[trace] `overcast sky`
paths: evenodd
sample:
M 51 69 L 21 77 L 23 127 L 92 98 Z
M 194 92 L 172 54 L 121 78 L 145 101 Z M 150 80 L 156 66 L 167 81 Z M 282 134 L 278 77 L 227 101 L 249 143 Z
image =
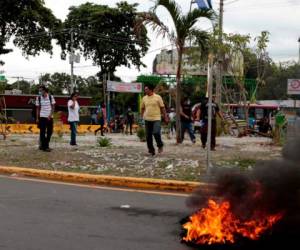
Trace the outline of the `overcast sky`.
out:
M 300 35 L 300 0 L 225 0 L 224 27 L 224 32 L 231 33 L 249 34 L 253 37 L 259 35 L 261 31 L 266 30 L 271 33 L 268 50 L 274 61 L 298 60 L 298 38 Z M 46 73 L 63 72 L 70 73 L 70 66 L 68 62 L 60 60 L 60 49 L 56 47 L 52 57 L 47 54 L 43 54 L 39 56 L 25 59 L 19 49 L 14 48 L 14 52 L 0 57 L 6 63 L 0 70 L 4 70 L 7 77 L 12 81 L 12 77 L 16 77 L 20 76 L 25 78 L 37 80 L 40 74 Z M 136 76 L 140 74 L 151 74 L 153 60 L 160 48 L 171 48 L 168 40 L 158 37 L 149 30 L 149 36 L 151 40 L 151 45 L 147 54 L 142 61 L 148 66 L 139 71 L 134 68 L 129 69 L 124 67 L 118 68 L 116 74 L 125 81 L 130 81 L 135 80 Z M 86 2 L 86 0 L 45 0 L 46 6 L 51 9 L 58 18 L 64 20 L 68 13 L 68 8 L 73 5 L 76 6 Z M 85 76 L 93 75 L 100 70 L 92 66 L 92 62 L 82 60 L 80 64 L 76 64 L 75 74 Z M 130 3 L 139 3 L 139 10 L 147 11 L 154 4 L 152 0 L 126 0 Z M 90 0 L 89 2 L 106 5 L 114 6 L 119 0 Z M 177 0 L 181 7 L 183 12 L 187 12 L 190 7 L 190 0 Z M 166 23 L 171 23 L 171 19 L 163 8 L 159 8 L 158 13 Z M 204 20 L 200 20 L 198 26 L 204 29 L 210 28 L 211 24 Z M 218 12 L 219 0 L 212 0 L 214 9 Z

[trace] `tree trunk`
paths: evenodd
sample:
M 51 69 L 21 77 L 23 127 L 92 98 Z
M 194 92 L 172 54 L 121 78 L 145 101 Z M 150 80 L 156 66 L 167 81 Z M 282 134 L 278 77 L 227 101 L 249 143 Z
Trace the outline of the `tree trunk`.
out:
M 246 93 L 244 92 L 243 91 L 244 105 L 244 110 L 245 114 L 246 126 L 247 130 L 249 127 L 249 105 L 247 101 Z
M 183 48 L 179 48 L 178 51 L 178 60 L 176 78 L 176 84 L 177 82 L 176 91 L 176 141 L 177 143 L 181 143 L 181 126 L 180 115 L 181 97 L 181 74 L 182 58 Z
M 246 125 L 246 129 L 250 128 L 249 127 L 249 106 L 247 100 L 245 85 L 245 83 L 243 83 L 239 82 L 240 89 L 243 101 L 243 105 L 245 116 Z

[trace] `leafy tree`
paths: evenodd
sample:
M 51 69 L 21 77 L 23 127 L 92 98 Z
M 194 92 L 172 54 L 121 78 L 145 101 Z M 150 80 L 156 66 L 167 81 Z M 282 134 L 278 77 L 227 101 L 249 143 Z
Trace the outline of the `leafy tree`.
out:
M 182 84 L 182 92 L 184 97 L 188 97 L 190 100 L 192 104 L 198 103 L 202 101 L 206 94 L 207 88 L 207 79 L 208 78 L 204 77 L 201 79 L 198 77 L 189 77 L 185 79 L 184 80 Z M 203 81 L 204 79 L 204 83 Z
M 29 82 L 25 80 L 20 80 L 15 82 L 9 87 L 12 89 L 17 89 L 21 90 L 23 94 L 29 94 L 31 91 L 31 86 L 30 82 Z
M 270 64 L 271 63 L 271 59 L 268 54 L 267 51 L 267 45 L 269 41 L 269 34 L 271 34 L 267 31 L 262 31 L 260 36 L 257 36 L 255 39 L 257 42 L 255 53 L 257 61 L 257 74 L 255 90 L 254 91 L 251 98 L 251 102 L 253 102 L 256 100 L 256 96 L 258 88 L 258 87 L 266 84 L 265 79 L 267 68 Z
M 242 101 L 247 102 L 247 92 L 245 84 L 245 72 L 248 72 L 245 68 L 244 58 L 248 55 L 251 55 L 251 51 L 248 46 L 250 39 L 250 35 L 230 34 L 223 33 L 223 41 L 221 45 L 216 35 L 218 34 L 218 30 L 214 30 L 210 37 L 210 50 L 215 55 L 219 50 L 221 55 L 223 55 L 223 70 L 226 74 L 230 76 L 234 84 L 228 84 L 226 83 L 221 86 L 224 94 L 223 95 L 227 103 L 238 103 Z
M 3 81 L 0 81 L 0 94 L 3 93 L 4 93 L 4 92 L 7 87 L 7 80 Z
M 92 103 L 93 105 L 97 105 L 98 104 L 104 100 L 103 96 L 103 92 L 100 91 L 102 86 L 103 86 L 103 82 L 100 83 L 96 76 L 91 76 L 85 79 L 87 86 L 88 92 L 88 96 L 91 96 L 92 98 Z M 80 95 L 82 95 L 80 88 L 79 91 Z
M 125 114 L 127 110 L 129 107 L 133 110 L 135 110 L 137 109 L 136 105 L 137 101 L 137 94 L 133 93 L 117 93 L 116 92 L 115 97 L 112 101 L 113 107 L 115 111 L 116 114 Z
M 48 86 L 49 90 L 52 94 L 57 95 L 70 94 L 70 75 L 69 75 L 65 73 L 55 73 L 51 75 L 52 74 L 47 73 L 47 74 L 42 75 L 39 80 L 41 83 Z
M 244 74 L 245 78 L 254 79 L 258 78 L 257 77 L 257 58 L 254 52 L 250 50 L 246 50 L 244 54 L 244 68 L 248 69 L 244 71 Z
M 196 29 L 195 25 L 200 18 L 206 18 L 212 20 L 214 16 L 214 12 L 211 10 L 205 10 L 195 9 L 191 11 L 186 15 L 182 14 L 180 6 L 173 0 L 157 0 L 155 5 L 154 10 L 149 12 L 140 14 L 140 23 L 148 24 L 152 25 L 153 29 L 157 31 L 159 34 L 168 35 L 171 41 L 176 45 L 178 56 L 176 79 L 176 137 L 177 143 L 180 143 L 181 139 L 180 133 L 181 135 L 180 116 L 181 90 L 182 60 L 183 55 L 186 45 L 186 41 L 189 39 L 196 40 L 202 49 L 204 48 L 208 40 L 208 36 L 206 32 Z M 171 32 L 167 26 L 159 19 L 155 12 L 159 6 L 164 7 L 168 11 L 171 16 L 175 27 L 175 31 Z
M 250 35 L 230 34 L 223 34 L 224 39 L 222 45 L 222 50 L 224 55 L 226 55 L 226 59 L 223 65 L 225 69 L 230 75 L 233 80 L 234 84 L 233 86 L 229 86 L 226 84 L 222 85 L 227 104 L 228 103 L 242 103 L 244 109 L 245 119 L 248 125 L 249 112 L 248 101 L 249 99 L 244 77 L 246 70 L 244 62 L 245 55 L 249 55 L 250 53 L 249 43 L 251 38 Z
M 80 96 L 92 96 L 92 104 L 97 104 L 101 101 L 103 101 L 103 95 L 101 91 L 101 85 L 103 84 L 98 81 L 96 76 L 90 76 L 86 78 L 79 76 L 74 75 L 75 85 L 75 91 L 79 92 Z M 39 82 L 48 86 L 51 93 L 55 95 L 70 95 L 70 75 L 65 73 L 57 73 L 52 74 L 47 73 L 40 77 Z M 31 88 L 31 93 L 38 94 L 38 85 L 33 85 Z
M 53 37 L 53 31 L 61 26 L 61 22 L 53 15 L 52 11 L 44 6 L 44 0 L 0 0 L 0 55 L 8 53 L 12 51 L 12 49 L 5 48 L 6 43 L 8 43 L 12 37 L 14 45 L 20 48 L 26 56 L 38 54 L 41 51 L 52 52 L 52 46 L 51 42 Z M 5 62 L 0 62 L 2 64 Z
M 89 96 L 90 94 L 90 92 L 87 80 L 84 78 L 80 76 L 75 76 L 75 87 L 74 91 L 79 92 L 81 96 Z
M 290 98 L 287 94 L 287 79 L 300 79 L 300 65 L 295 62 L 282 62 L 277 65 L 273 63 L 268 69 L 266 76 L 266 84 L 261 87 L 258 91 L 258 95 L 259 99 L 272 100 L 284 100 Z
M 145 54 L 149 46 L 148 42 L 146 28 L 139 35 L 135 33 L 136 8 L 137 4 L 131 5 L 125 2 L 119 2 L 116 7 L 112 8 L 107 6 L 90 3 L 86 3 L 79 6 L 71 7 L 67 18 L 64 24 L 65 29 L 73 29 L 74 33 L 74 47 L 82 53 L 87 58 L 93 60 L 95 64 L 99 66 L 101 70 L 99 76 L 101 77 L 105 74 L 115 72 L 116 67 L 124 65 L 130 67 L 132 64 L 138 67 L 143 66 L 141 59 Z M 64 36 L 60 41 L 64 53 L 70 50 L 71 46 L 69 37 Z
M 30 89 L 31 93 L 32 94 L 33 94 L 37 95 L 39 92 L 39 84 L 35 84 L 31 85 L 31 91 Z

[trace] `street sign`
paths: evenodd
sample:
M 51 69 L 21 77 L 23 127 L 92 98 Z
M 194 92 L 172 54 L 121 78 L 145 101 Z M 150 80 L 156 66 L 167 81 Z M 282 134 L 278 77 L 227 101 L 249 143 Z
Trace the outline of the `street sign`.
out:
M 115 92 L 132 93 L 141 93 L 142 91 L 142 83 L 127 83 L 112 81 L 107 81 L 107 91 L 110 92 Z
M 6 79 L 4 75 L 0 75 L 0 81 L 6 81 Z
M 288 79 L 288 87 L 287 91 L 288 95 L 300 95 L 300 79 Z

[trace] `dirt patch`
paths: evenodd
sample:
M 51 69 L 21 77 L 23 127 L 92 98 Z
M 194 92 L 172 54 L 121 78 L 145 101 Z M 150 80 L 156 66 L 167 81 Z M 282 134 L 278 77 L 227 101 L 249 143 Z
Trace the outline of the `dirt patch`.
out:
M 54 136 L 51 141 L 51 146 L 54 150 L 49 153 L 38 150 L 38 135 L 10 135 L 6 141 L 0 140 L 0 165 L 7 166 L 15 166 L 35 168 L 51 170 L 59 170 L 77 172 L 84 172 L 96 174 L 106 174 L 120 176 L 143 177 L 194 181 L 199 180 L 199 176 L 205 172 L 206 160 L 206 151 L 201 148 L 199 137 L 197 142 L 194 146 L 189 140 L 180 145 L 175 145 L 175 140 L 164 138 L 165 147 L 163 154 L 152 157 L 147 155 L 146 143 L 141 143 L 135 135 L 131 136 L 118 134 L 111 134 L 107 136 L 111 138 L 112 146 L 103 148 L 98 146 L 96 137 L 92 135 L 78 136 L 78 147 L 73 147 L 68 144 L 69 140 L 68 134 L 61 138 Z M 217 139 L 217 151 L 212 152 L 212 157 L 213 165 L 221 167 L 231 167 L 245 169 L 251 169 L 257 160 L 263 160 L 272 159 L 280 157 L 281 148 L 273 146 L 269 139 L 256 137 L 235 138 L 227 137 L 221 137 Z

